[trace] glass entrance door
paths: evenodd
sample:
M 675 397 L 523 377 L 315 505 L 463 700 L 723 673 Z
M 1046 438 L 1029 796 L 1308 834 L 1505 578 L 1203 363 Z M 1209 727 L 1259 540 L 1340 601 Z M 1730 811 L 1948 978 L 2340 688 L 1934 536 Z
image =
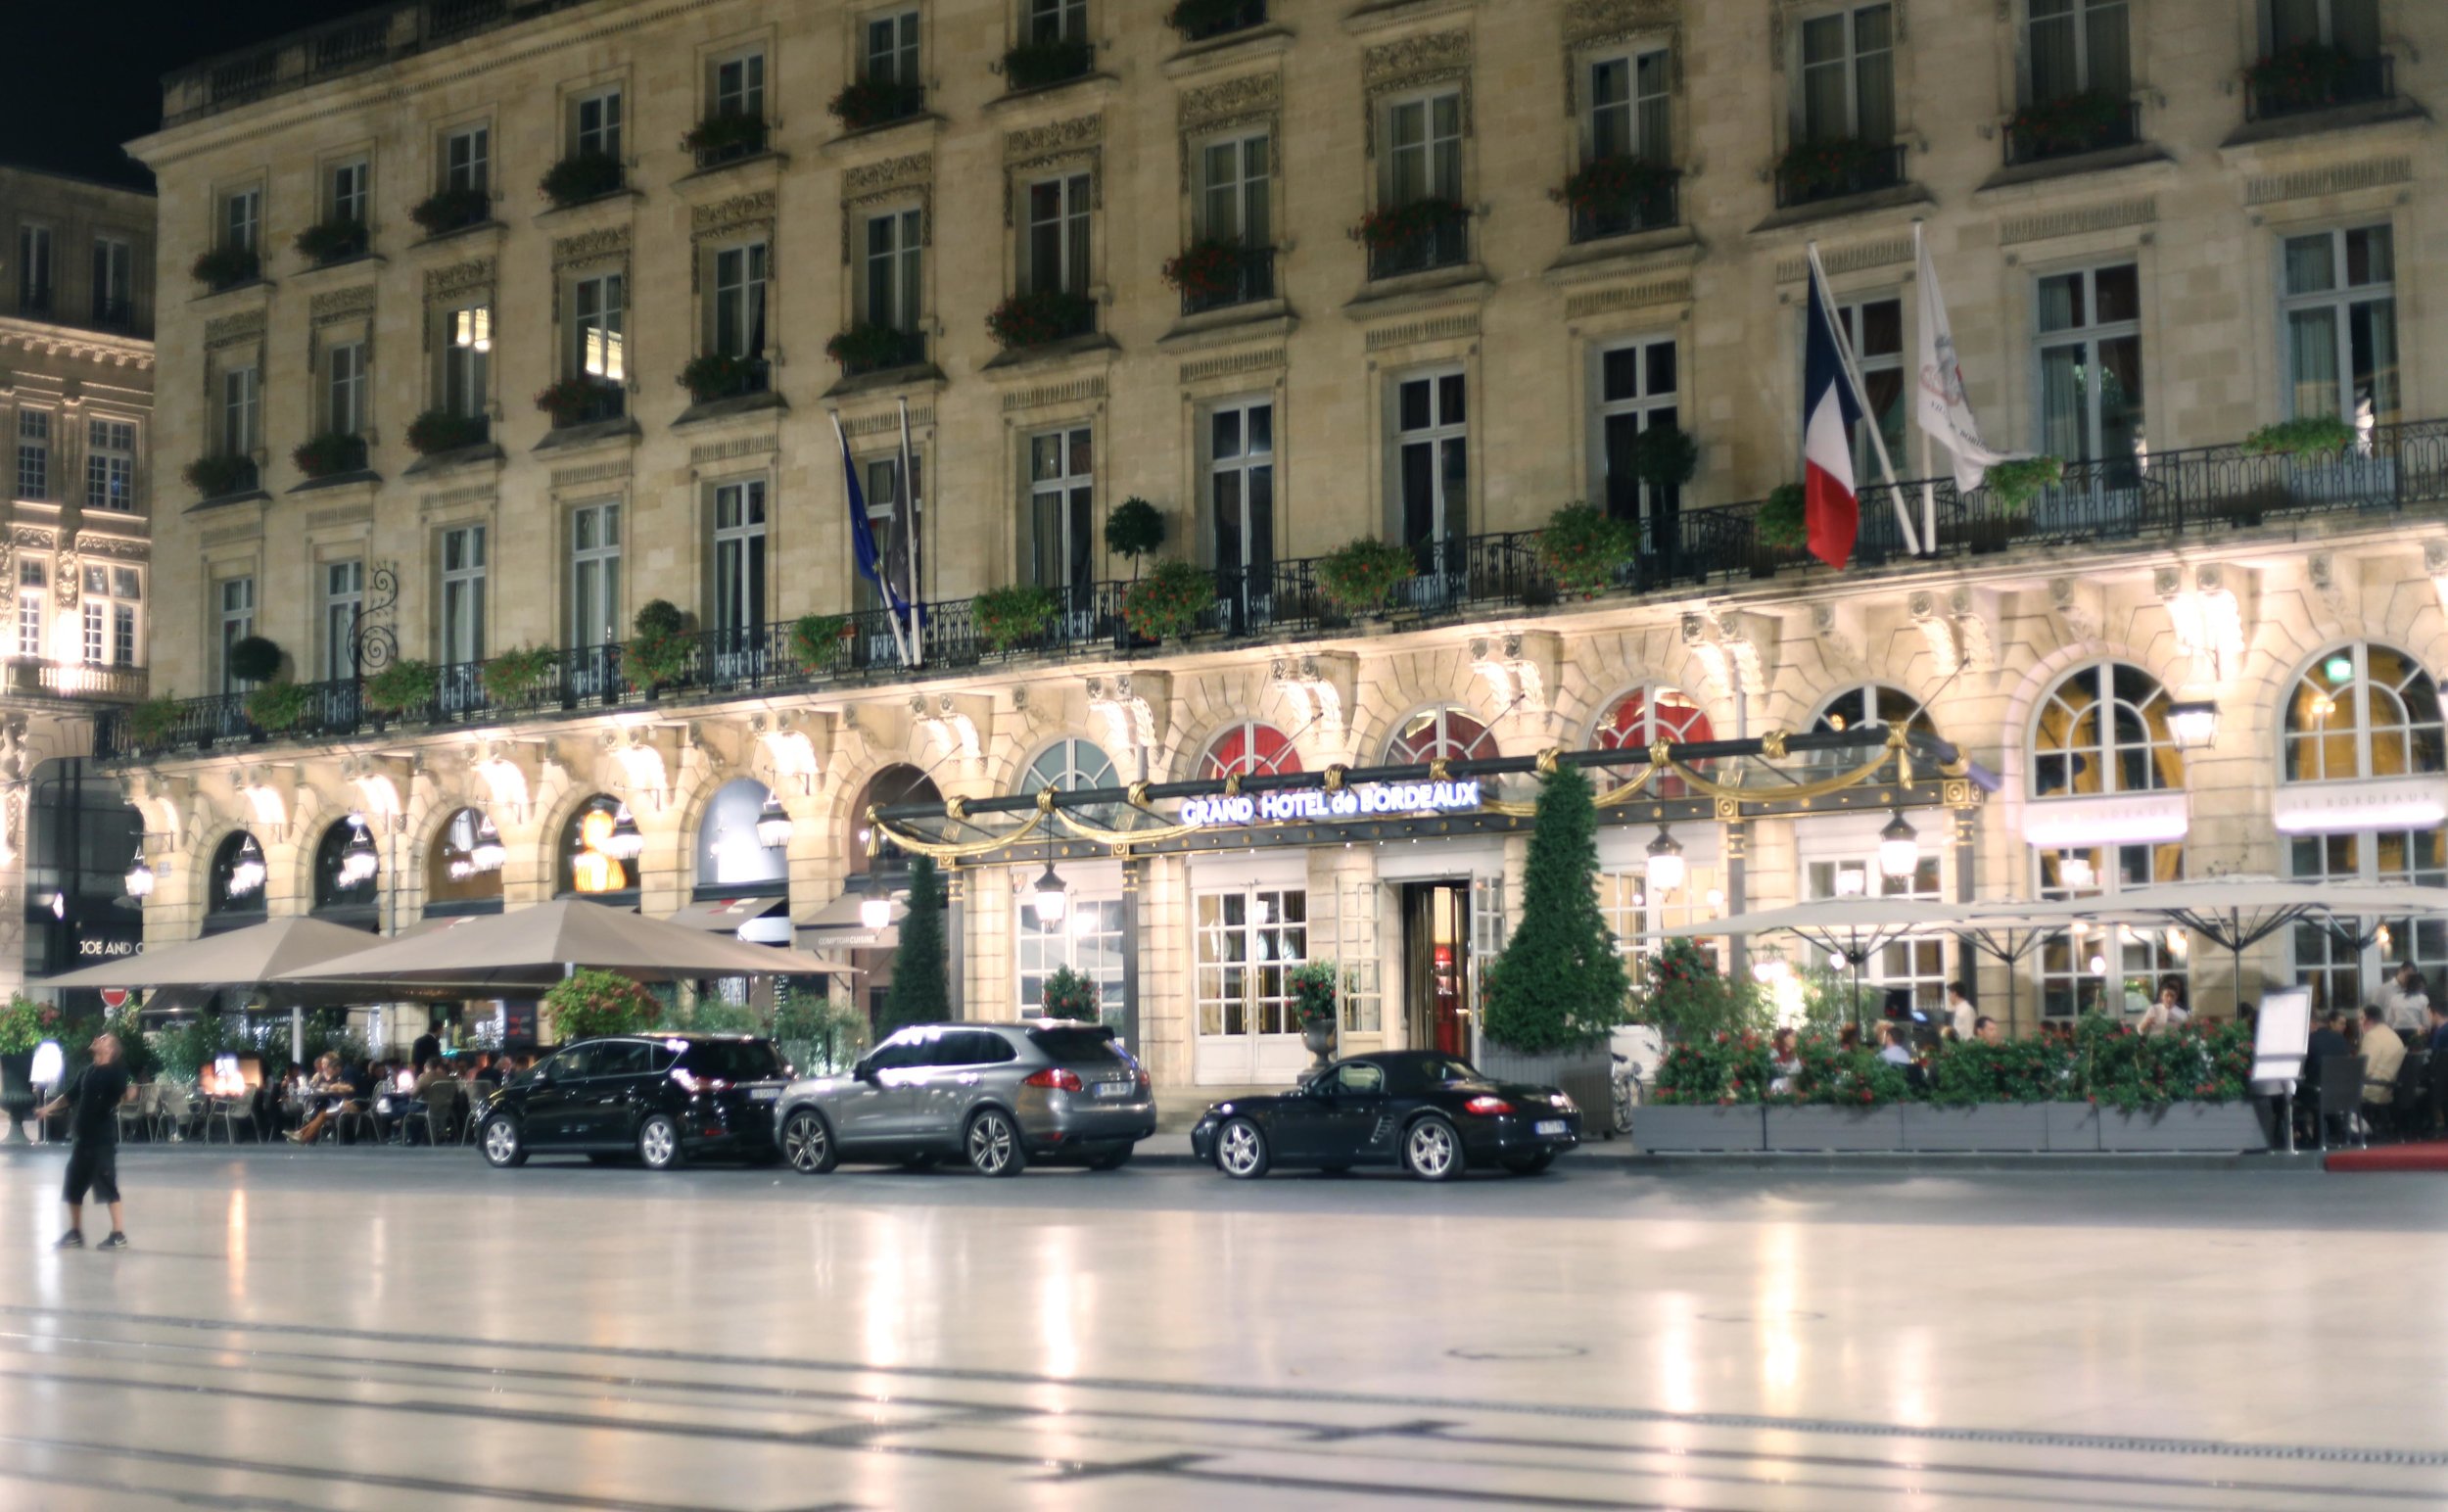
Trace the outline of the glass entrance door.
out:
M 1200 1084 L 1242 1086 L 1292 1083 L 1307 1061 L 1292 1000 L 1290 970 L 1307 959 L 1307 894 L 1299 888 L 1249 887 L 1198 893 L 1195 898 L 1196 1081 Z
M 1408 882 L 1402 888 L 1407 1045 L 1467 1058 L 1473 1054 L 1467 1010 L 1470 958 L 1468 882 Z

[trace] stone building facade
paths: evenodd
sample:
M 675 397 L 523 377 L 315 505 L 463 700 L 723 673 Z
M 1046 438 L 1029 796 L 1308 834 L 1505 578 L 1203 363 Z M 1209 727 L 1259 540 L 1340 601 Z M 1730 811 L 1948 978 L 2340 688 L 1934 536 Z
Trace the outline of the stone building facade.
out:
M 163 131 L 134 145 L 162 180 L 162 275 L 189 293 L 164 321 L 163 457 L 223 463 L 165 521 L 154 685 L 187 700 L 111 732 L 162 870 L 146 928 L 171 939 L 261 911 L 353 910 L 377 926 L 585 889 L 665 915 L 741 893 L 837 943 L 873 802 L 1805 730 L 1824 721 L 1924 721 L 1998 781 L 1925 821 L 1921 871 L 1884 883 L 1871 860 L 1896 790 L 1850 811 L 1682 825 L 1688 880 L 1667 897 L 1644 885 L 1652 823 L 1609 826 L 1607 904 L 1625 934 L 1858 886 L 2017 897 L 2215 873 L 2445 875 L 2437 671 L 2448 666 L 2448 432 L 2427 420 L 2432 123 L 2441 19 L 2404 0 L 1902 0 L 1851 5 L 1654 0 L 1253 0 L 1168 16 L 1162 0 L 922 0 L 897 7 L 586 2 L 521 10 L 433 2 L 369 14 L 171 77 Z M 1047 929 L 1024 897 L 1044 854 L 957 868 L 964 1011 L 1010 1016 L 1057 963 L 1097 973 L 1167 1084 L 1266 1080 L 1295 1064 L 1274 966 L 1314 954 L 1359 963 L 1345 1044 L 1417 1042 L 1467 1023 L 1479 966 L 1506 935 L 1523 836 L 1486 830 L 1120 859 L 1058 849 L 1075 906 Z M 1796 476 L 1805 248 L 1821 256 L 1900 474 L 1926 472 L 1912 421 L 1915 222 L 1943 277 L 1969 397 L 1996 446 L 2063 458 L 2064 480 L 2022 501 L 1938 484 L 1865 490 L 1861 553 L 1844 573 L 1806 566 L 1760 499 Z M 2058 947 L 2016 983 L 2025 1022 L 2174 974 L 2223 1004 L 2229 969 L 2176 937 Z M 1145 565 L 1106 549 L 1107 512 L 1144 497 L 1219 593 L 1186 638 L 1147 643 L 1117 612 Z M 907 405 L 923 666 L 907 669 L 854 563 L 842 450 L 882 534 L 902 507 Z M 2448 942 L 2401 928 L 2384 947 L 2279 937 L 2245 960 L 2248 983 L 2307 974 L 2339 999 L 2370 991 L 2386 949 L 2448 967 Z M 1600 592 L 1559 593 L 1534 534 L 1576 499 L 1630 525 L 1635 547 Z M 1413 570 L 1375 618 L 1325 605 L 1319 557 L 1361 537 L 1400 543 Z M 223 656 L 244 634 L 278 641 L 300 687 L 272 730 Z M 1941 940 L 1885 953 L 1871 973 L 1926 1002 L 1967 965 Z M 646 676 L 628 627 L 656 598 L 694 617 L 682 668 Z M 2241 445 L 2264 426 L 2341 416 L 2345 448 L 2273 455 Z M 373 884 L 328 885 L 353 814 L 384 855 Z M 1052 591 L 1013 644 L 989 633 L 1010 585 Z M 364 679 L 396 655 L 434 674 L 386 712 Z M 769 793 L 792 822 L 770 857 L 741 838 Z M 1685 482 L 1649 469 L 1668 426 L 1698 443 Z M 253 901 L 226 887 L 242 854 L 264 864 Z M 604 866 L 617 808 L 643 848 Z
M 135 839 L 111 777 L 86 768 L 97 717 L 146 692 L 151 581 L 154 199 L 148 194 L 0 165 L 0 441 L 7 447 L 8 537 L 0 543 L 0 580 L 10 584 L 13 608 L 4 634 L 8 681 L 0 693 L 0 990 L 13 991 L 26 979 L 137 948 L 142 919 L 118 894 Z

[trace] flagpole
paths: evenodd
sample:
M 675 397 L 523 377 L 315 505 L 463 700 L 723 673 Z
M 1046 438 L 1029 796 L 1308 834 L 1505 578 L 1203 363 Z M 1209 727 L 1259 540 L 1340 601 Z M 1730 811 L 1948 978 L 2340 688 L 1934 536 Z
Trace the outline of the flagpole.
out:
M 909 585 L 909 637 L 912 658 L 910 664 L 914 669 L 921 664 L 923 655 L 919 589 L 919 565 L 921 523 L 910 435 L 908 406 L 905 395 L 899 399 L 900 428 L 900 473 L 901 491 L 907 514 L 907 536 L 910 570 Z
M 1937 547 L 1937 533 L 1931 442 L 1927 425 L 1916 426 L 1919 445 L 1919 460 L 1922 479 L 1923 534 L 1930 553 L 1935 554 Z M 1920 216 L 1912 220 L 1916 276 L 1924 263 L 1922 240 L 1924 223 Z
M 1920 555 L 1919 538 L 1904 500 L 1876 415 L 1870 408 L 1867 394 L 1841 320 L 1835 318 L 1838 307 L 1827 284 L 1814 240 L 1805 244 L 1809 270 L 1830 318 L 1829 322 L 1845 376 L 1862 411 L 1875 455 L 1884 475 L 1907 555 Z
M 850 491 L 849 484 L 853 464 L 837 409 L 827 410 L 835 434 L 844 470 L 846 513 L 850 530 L 854 532 L 871 528 L 867 521 L 857 518 L 859 501 Z M 889 587 L 880 569 L 881 563 L 879 557 L 877 574 L 881 595 L 898 655 L 906 668 L 911 665 L 909 646 L 904 638 L 898 614 L 892 608 Z M 856 559 L 856 546 L 854 538 L 854 563 Z

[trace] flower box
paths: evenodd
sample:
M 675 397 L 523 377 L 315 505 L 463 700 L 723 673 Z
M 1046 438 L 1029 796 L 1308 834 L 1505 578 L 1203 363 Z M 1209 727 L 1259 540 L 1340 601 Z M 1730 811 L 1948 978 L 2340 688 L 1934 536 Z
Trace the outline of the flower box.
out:
M 2038 1104 L 2042 1111 L 2046 1135 L 2046 1148 L 2050 1153 L 2073 1153 L 2095 1154 L 2101 1150 L 2099 1110 L 2087 1102 Z
M 2048 1149 L 2047 1104 L 1987 1103 L 1961 1108 L 1913 1103 L 1903 1108 L 1903 1149 L 1914 1152 L 2008 1153 L 2039 1153 Z
M 1836 1105 L 1777 1105 L 1765 1108 L 1765 1149 L 1781 1152 L 1894 1152 L 1905 1148 L 1903 1115 L 1906 1110 L 1900 1105 L 1850 1108 Z
M 1645 1104 L 1633 1110 L 1631 1134 L 1636 1149 L 1647 1154 L 1696 1153 L 1759 1153 L 1766 1148 L 1763 1106 L 1756 1104 L 1702 1105 Z
M 2229 1154 L 2269 1149 L 2270 1139 L 2258 1110 L 2249 1101 L 2223 1103 L 2184 1103 L 2128 1111 L 2102 1107 L 2097 1110 L 2101 1150 L 2114 1153 L 2159 1153 L 2189 1152 Z

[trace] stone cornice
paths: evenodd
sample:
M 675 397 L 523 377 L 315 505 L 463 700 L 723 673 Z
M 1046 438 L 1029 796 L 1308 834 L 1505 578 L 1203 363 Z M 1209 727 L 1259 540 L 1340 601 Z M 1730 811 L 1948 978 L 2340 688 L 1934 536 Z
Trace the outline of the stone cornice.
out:
M 150 371 L 156 361 L 153 342 L 80 330 L 0 314 L 0 349 L 15 348 L 49 356 L 67 356 L 74 360 Z

